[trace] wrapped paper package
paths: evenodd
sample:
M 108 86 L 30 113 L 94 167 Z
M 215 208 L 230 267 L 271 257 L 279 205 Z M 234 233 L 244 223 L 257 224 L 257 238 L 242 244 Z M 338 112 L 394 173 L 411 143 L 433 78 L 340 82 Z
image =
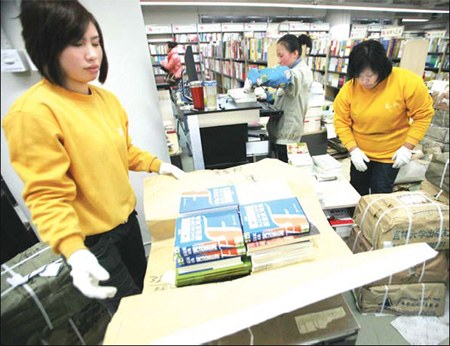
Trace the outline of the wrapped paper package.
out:
M 357 305 L 361 313 L 382 313 L 398 315 L 442 316 L 445 314 L 446 289 L 445 284 L 439 283 L 417 283 L 419 284 L 391 285 L 365 287 L 355 290 Z
M 444 153 L 442 154 L 437 154 L 433 155 L 431 162 L 425 174 L 426 179 L 438 187 L 442 190 L 448 193 L 449 191 L 449 153 Z
M 416 283 L 447 283 L 449 276 L 447 260 L 445 251 L 441 251 L 434 259 L 429 260 L 403 271 L 372 283 L 369 286 L 394 285 L 398 285 Z M 371 250 L 371 245 L 360 231 L 358 227 L 354 227 L 350 236 L 347 241 L 347 244 L 354 254 Z
M 449 249 L 449 206 L 442 203 L 426 193 L 422 191 L 416 191 L 414 192 L 398 192 L 390 194 L 375 194 L 362 197 L 355 209 L 354 220 L 374 249 L 378 249 L 386 247 L 421 242 L 426 242 L 433 248 L 437 250 Z

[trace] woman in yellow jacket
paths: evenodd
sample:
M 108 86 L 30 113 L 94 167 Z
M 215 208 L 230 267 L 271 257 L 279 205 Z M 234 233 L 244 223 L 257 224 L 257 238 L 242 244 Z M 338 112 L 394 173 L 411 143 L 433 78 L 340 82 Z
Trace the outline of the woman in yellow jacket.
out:
M 391 193 L 399 168 L 410 162 L 413 149 L 425 135 L 434 113 L 432 100 L 421 77 L 407 70 L 393 67 L 386 55 L 383 45 L 377 41 L 369 40 L 356 45 L 349 56 L 348 75 L 349 80 L 341 89 L 334 102 L 335 118 L 334 123 L 337 134 L 351 154 L 351 183 L 362 196 L 371 193 Z
M 42 240 L 50 245 L 55 253 L 62 254 L 71 268 L 74 284 L 82 293 L 91 298 L 102 299 L 111 313 L 115 312 L 122 297 L 141 293 L 146 267 L 146 262 L 141 233 L 135 210 L 136 198 L 128 178 L 129 170 L 153 172 L 181 177 L 182 171 L 133 146 L 128 132 L 129 126 L 127 114 L 116 97 L 110 91 L 88 84 L 99 76 L 101 84 L 107 79 L 108 61 L 104 50 L 103 35 L 95 18 L 78 1 L 22 1 L 20 17 L 23 28 L 22 34 L 27 51 L 43 78 L 16 100 L 2 123 L 9 147 L 12 166 L 24 182 L 23 196 Z

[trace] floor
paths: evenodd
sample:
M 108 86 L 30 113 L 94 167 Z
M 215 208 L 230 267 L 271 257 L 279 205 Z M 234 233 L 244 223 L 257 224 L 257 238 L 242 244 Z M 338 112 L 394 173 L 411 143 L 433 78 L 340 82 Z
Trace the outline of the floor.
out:
M 356 343 L 358 345 L 410 345 L 395 328 L 389 323 L 397 317 L 395 316 L 386 316 L 362 315 L 358 310 L 356 306 L 354 296 L 350 291 L 343 294 L 345 299 L 355 316 L 361 328 Z M 185 135 L 181 131 L 180 136 L 181 160 L 184 171 L 189 172 L 194 170 L 193 159 L 188 154 Z M 343 164 L 343 174 L 349 181 L 350 159 L 348 158 L 341 161 Z M 449 340 L 448 338 L 439 345 L 449 345 Z

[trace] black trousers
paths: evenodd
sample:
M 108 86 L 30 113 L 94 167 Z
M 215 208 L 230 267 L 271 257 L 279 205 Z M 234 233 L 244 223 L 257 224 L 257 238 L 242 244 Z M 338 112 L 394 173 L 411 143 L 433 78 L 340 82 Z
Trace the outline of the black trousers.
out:
M 110 275 L 110 280 L 100 282 L 100 286 L 111 286 L 116 287 L 118 291 L 112 299 L 98 300 L 113 314 L 117 311 L 121 298 L 142 293 L 147 263 L 141 232 L 136 211 L 133 211 L 126 222 L 105 233 L 86 237 L 85 244 L 98 260 L 100 265 L 104 267 Z
M 400 169 L 393 168 L 391 163 L 386 163 L 371 161 L 367 163 L 368 169 L 363 172 L 358 171 L 352 163 L 350 172 L 351 184 L 358 192 L 361 196 L 368 195 L 369 193 L 373 194 L 384 193 L 392 193 L 395 180 Z

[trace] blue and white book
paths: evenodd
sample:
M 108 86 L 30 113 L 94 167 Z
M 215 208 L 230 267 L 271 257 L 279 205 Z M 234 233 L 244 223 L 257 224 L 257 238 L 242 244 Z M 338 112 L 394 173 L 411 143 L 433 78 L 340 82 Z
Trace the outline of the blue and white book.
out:
M 184 257 L 202 253 L 207 253 L 224 249 L 242 247 L 245 245 L 239 215 L 236 208 L 232 210 L 228 210 L 188 216 L 178 218 L 176 222 L 174 254 L 184 256 Z
M 238 201 L 235 187 L 231 185 L 232 186 L 225 186 L 193 191 L 190 191 L 182 193 L 180 203 L 179 213 L 183 215 L 192 215 L 197 213 L 216 212 L 222 210 L 236 209 L 238 205 Z
M 245 242 L 253 242 L 282 237 L 306 233 L 310 231 L 310 226 L 306 215 L 297 199 L 298 198 L 291 198 L 254 203 L 240 206 L 240 213 L 243 229 Z

